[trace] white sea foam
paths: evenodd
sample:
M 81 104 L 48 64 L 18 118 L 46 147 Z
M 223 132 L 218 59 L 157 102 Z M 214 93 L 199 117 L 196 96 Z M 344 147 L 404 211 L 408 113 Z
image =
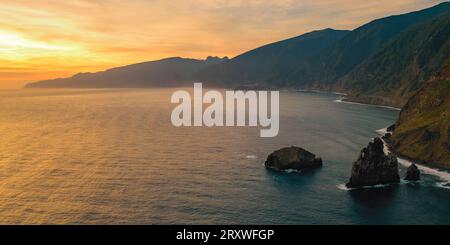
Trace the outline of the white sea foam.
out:
M 287 169 L 285 170 L 284 171 L 284 172 L 289 173 L 301 173 L 301 170 L 291 169 Z
M 429 167 L 425 166 L 415 163 L 419 170 L 426 174 L 433 175 L 438 177 L 442 180 L 445 181 L 450 182 L 450 173 L 447 172 L 443 170 L 439 170 Z M 405 159 L 399 158 L 397 158 L 399 163 L 404 166 L 407 167 L 409 167 L 413 162 L 410 161 Z
M 435 186 L 441 188 L 450 189 L 450 186 L 444 186 L 449 183 L 448 182 L 439 182 L 435 184 Z
M 247 155 L 246 158 L 249 159 L 255 159 L 258 157 L 254 155 Z
M 338 189 L 346 191 L 350 190 L 352 189 L 345 186 L 347 185 L 343 184 L 339 184 L 335 186 L 338 188 Z
M 376 130 L 377 133 L 381 135 L 385 135 L 388 131 L 387 132 L 387 128 L 388 127 Z
M 377 105 L 361 103 L 357 102 L 346 101 L 345 102 L 344 97 L 339 98 L 341 99 L 334 100 L 334 102 L 339 103 L 353 104 L 358 105 L 363 105 L 377 107 L 385 108 L 393 110 L 398 110 L 398 111 L 402 109 L 400 108 L 388 106 Z
M 381 184 L 370 186 L 364 186 L 352 188 L 347 188 L 345 184 L 340 184 L 336 185 L 336 187 L 341 190 L 347 191 L 357 189 L 370 189 L 383 188 L 393 185 L 391 184 Z
M 292 173 L 299 173 L 303 172 L 301 170 L 293 169 L 286 169 L 284 170 L 281 171 L 289 174 Z M 275 170 L 274 168 L 270 167 L 267 168 L 274 170 Z M 267 167 L 264 163 L 262 165 L 266 167 Z

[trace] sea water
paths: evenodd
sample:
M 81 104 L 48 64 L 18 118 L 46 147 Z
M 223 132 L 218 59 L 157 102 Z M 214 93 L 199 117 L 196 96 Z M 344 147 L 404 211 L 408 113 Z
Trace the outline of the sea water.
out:
M 450 224 L 450 189 L 442 187 L 449 181 L 442 172 L 424 171 L 421 182 L 413 183 L 403 181 L 399 184 L 354 190 L 342 188 L 349 177 L 352 163 L 371 139 L 379 135 L 376 131 L 394 123 L 400 111 L 389 108 L 336 102 L 340 95 L 297 92 L 280 92 L 280 127 L 278 136 L 273 138 L 260 138 L 257 127 L 174 127 L 169 120 L 173 106 L 169 99 L 175 89 L 46 90 L 0 91 L 0 223 L 5 224 Z M 277 149 L 293 145 L 300 146 L 323 158 L 324 166 L 314 171 L 279 173 L 264 169 L 263 164 L 268 154 Z M 400 164 L 400 176 L 404 176 L 406 165 Z

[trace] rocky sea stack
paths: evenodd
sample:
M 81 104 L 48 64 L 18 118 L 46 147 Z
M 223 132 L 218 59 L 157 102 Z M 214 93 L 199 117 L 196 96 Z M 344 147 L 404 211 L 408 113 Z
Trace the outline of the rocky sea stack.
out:
M 415 164 L 411 164 L 407 169 L 405 177 L 405 180 L 412 181 L 416 181 L 420 180 L 420 172 L 416 165 Z
M 308 169 L 320 167 L 322 166 L 322 158 L 316 158 L 315 154 L 308 151 L 299 147 L 291 146 L 293 147 L 289 147 L 283 148 L 272 153 L 268 157 L 264 165 L 268 168 L 279 171 L 291 169 L 298 170 Z
M 345 185 L 349 188 L 378 185 L 383 184 L 400 183 L 400 178 L 398 172 L 398 165 L 397 158 L 391 154 L 385 155 L 383 149 L 384 145 L 382 140 L 376 137 L 373 141 L 369 143 L 367 147 L 363 148 L 357 160 L 353 163 L 351 175 L 349 182 Z

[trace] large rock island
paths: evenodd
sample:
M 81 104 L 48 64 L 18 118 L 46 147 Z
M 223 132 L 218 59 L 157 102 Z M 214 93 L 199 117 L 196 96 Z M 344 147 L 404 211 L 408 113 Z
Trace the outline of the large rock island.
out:
M 383 150 L 384 144 L 380 138 L 375 138 L 373 141 L 369 143 L 367 147 L 363 148 L 357 160 L 353 163 L 351 175 L 349 182 L 345 185 L 349 188 L 378 185 L 383 184 L 400 183 L 400 178 L 398 172 L 398 165 L 397 158 L 391 154 L 386 155 Z
M 264 165 L 268 168 L 279 171 L 292 169 L 293 170 L 299 170 L 315 168 L 322 166 L 322 159 L 317 157 L 312 153 L 306 150 L 299 147 L 291 146 L 293 147 L 289 147 L 283 148 L 274 152 L 269 155 Z

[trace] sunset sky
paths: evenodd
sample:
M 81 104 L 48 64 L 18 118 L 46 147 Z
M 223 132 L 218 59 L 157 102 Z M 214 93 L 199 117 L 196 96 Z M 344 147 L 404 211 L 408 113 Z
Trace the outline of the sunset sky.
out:
M 312 30 L 328 28 L 345 29 L 352 29 L 371 20 L 389 15 L 408 12 L 432 6 L 443 1 L 427 0 L 377 0 L 372 1 L 350 0 L 302 0 L 298 1 L 288 0 L 238 0 L 234 1 L 214 0 L 164 0 L 130 0 L 126 1 L 112 0 L 73 0 L 69 1 L 51 0 L 18 0 L 10 1 L 0 0 L 0 88 L 20 88 L 25 82 L 71 75 L 78 72 L 103 70 L 111 67 L 174 56 L 201 58 L 211 55 L 232 57 L 240 53 L 264 44 L 298 35 Z

